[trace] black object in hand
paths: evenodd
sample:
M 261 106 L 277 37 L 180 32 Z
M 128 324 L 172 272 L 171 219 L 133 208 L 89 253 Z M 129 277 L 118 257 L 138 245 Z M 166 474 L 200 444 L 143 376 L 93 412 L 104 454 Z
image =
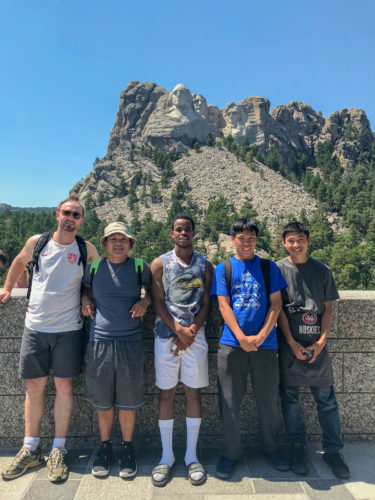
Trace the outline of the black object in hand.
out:
M 307 350 L 301 349 L 301 351 L 302 355 L 306 356 L 307 359 L 310 360 L 313 358 L 314 354 L 314 350 Z

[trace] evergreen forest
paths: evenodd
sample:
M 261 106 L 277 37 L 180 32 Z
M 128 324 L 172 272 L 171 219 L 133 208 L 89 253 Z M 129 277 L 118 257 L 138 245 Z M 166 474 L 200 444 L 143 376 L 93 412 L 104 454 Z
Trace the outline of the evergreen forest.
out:
M 300 184 L 319 201 L 319 208 L 309 220 L 303 210 L 298 219 L 308 224 L 311 238 L 310 255 L 324 262 L 331 267 L 339 289 L 364 290 L 375 289 L 375 145 L 365 137 L 354 137 L 361 149 L 358 161 L 351 168 L 343 168 L 333 156 L 333 146 L 329 143 L 320 143 L 314 157 L 308 158 L 303 155 L 297 161 L 292 171 L 287 171 L 279 163 L 277 154 L 272 152 L 267 154 L 261 152 L 257 146 L 251 146 L 246 140 L 239 145 L 230 137 L 214 138 L 210 135 L 207 139 L 205 146 L 225 148 L 247 163 L 249 169 L 261 171 L 260 163 L 272 168 L 296 184 Z M 211 202 L 205 211 L 194 205 L 189 194 L 191 189 L 186 178 L 175 185 L 166 222 L 154 221 L 152 215 L 152 203 L 157 202 L 173 174 L 173 163 L 179 156 L 174 153 L 169 153 L 143 148 L 141 154 L 153 159 L 162 172 L 161 182 L 156 183 L 148 175 L 136 174 L 130 186 L 120 184 L 115 196 L 127 196 L 127 204 L 131 214 L 130 224 L 136 238 L 136 243 L 133 254 L 150 262 L 159 255 L 171 249 L 172 241 L 169 235 L 171 218 L 179 212 L 189 213 L 195 219 L 197 232 L 195 248 L 202 253 L 206 253 L 205 241 L 216 243 L 221 233 L 228 234 L 231 223 L 239 217 L 248 217 L 258 222 L 260 229 L 258 248 L 264 251 L 275 261 L 287 255 L 281 244 L 281 227 L 295 218 L 291 215 L 281 222 L 276 234 L 272 236 L 267 228 L 267 219 L 261 219 L 248 200 L 239 210 L 223 195 Z M 56 228 L 55 214 L 50 210 L 6 210 L 0 213 L 0 248 L 8 257 L 8 265 L 0 270 L 0 284 L 3 284 L 8 266 L 30 236 Z M 100 240 L 106 223 L 98 219 L 94 207 L 101 204 L 106 200 L 95 200 L 90 196 L 85 199 L 86 215 L 78 234 L 96 245 L 101 254 Z M 327 218 L 329 212 L 336 212 L 341 218 L 343 227 L 338 235 L 333 232 Z M 218 250 L 211 260 L 216 264 L 230 255 Z M 151 208 L 140 221 L 139 202 Z M 198 151 L 201 145 L 195 144 L 194 149 Z M 124 220 L 120 214 L 117 220 Z M 352 135 L 356 130 L 349 130 Z

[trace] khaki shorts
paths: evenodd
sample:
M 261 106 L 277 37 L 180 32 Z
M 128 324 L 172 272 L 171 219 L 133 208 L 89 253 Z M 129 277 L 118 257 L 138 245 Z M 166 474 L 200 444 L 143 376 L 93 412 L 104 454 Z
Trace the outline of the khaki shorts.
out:
M 192 345 L 187 348 L 181 355 L 175 357 L 171 350 L 172 343 L 174 338 L 163 339 L 158 337 L 155 338 L 155 362 L 156 384 L 160 389 L 165 390 L 171 389 L 177 385 L 179 380 L 185 385 L 192 388 L 201 388 L 209 385 L 208 370 L 208 347 L 204 332 L 204 328 L 201 328 L 198 333 Z

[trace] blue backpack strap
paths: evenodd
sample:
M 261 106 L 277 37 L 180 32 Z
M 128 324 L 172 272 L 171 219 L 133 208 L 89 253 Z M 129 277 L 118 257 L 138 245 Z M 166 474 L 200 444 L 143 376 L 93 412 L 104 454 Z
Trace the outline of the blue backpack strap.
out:
M 142 286 L 142 273 L 144 269 L 144 263 L 143 259 L 139 258 L 134 258 L 135 269 L 137 273 L 138 277 L 138 283 L 141 288 Z
M 34 269 L 39 272 L 39 256 L 42 250 L 46 245 L 51 238 L 54 232 L 50 232 L 46 232 L 41 234 L 35 245 L 33 252 L 30 270 L 29 271 L 29 280 L 27 296 L 28 300 L 30 297 L 32 283 L 33 273 Z
M 92 286 L 93 279 L 97 271 L 101 261 L 102 261 L 102 258 L 101 258 L 93 261 L 90 265 L 90 275 L 91 279 L 90 282 L 90 286 Z

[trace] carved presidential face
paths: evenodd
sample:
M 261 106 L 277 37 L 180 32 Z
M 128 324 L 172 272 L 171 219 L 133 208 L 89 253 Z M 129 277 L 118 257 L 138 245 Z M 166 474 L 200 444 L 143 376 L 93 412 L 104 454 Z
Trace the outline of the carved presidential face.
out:
M 218 107 L 213 105 L 209 105 L 208 108 L 207 114 L 207 118 L 212 127 L 219 128 L 220 128 L 221 123 L 223 120 L 221 113 Z
M 186 86 L 182 84 L 178 84 L 172 91 L 170 95 L 169 103 L 179 109 L 187 108 L 192 106 L 192 98 L 191 94 L 189 90 Z
M 193 97 L 192 101 L 194 109 L 199 115 L 205 118 L 207 117 L 208 112 L 208 108 L 206 99 L 202 95 L 198 94 L 195 94 L 191 97 Z
M 244 115 L 243 108 L 237 103 L 231 103 L 231 104 L 227 106 L 226 113 L 226 114 L 229 118 L 231 123 L 235 126 L 240 123 L 242 123 L 244 119 Z

